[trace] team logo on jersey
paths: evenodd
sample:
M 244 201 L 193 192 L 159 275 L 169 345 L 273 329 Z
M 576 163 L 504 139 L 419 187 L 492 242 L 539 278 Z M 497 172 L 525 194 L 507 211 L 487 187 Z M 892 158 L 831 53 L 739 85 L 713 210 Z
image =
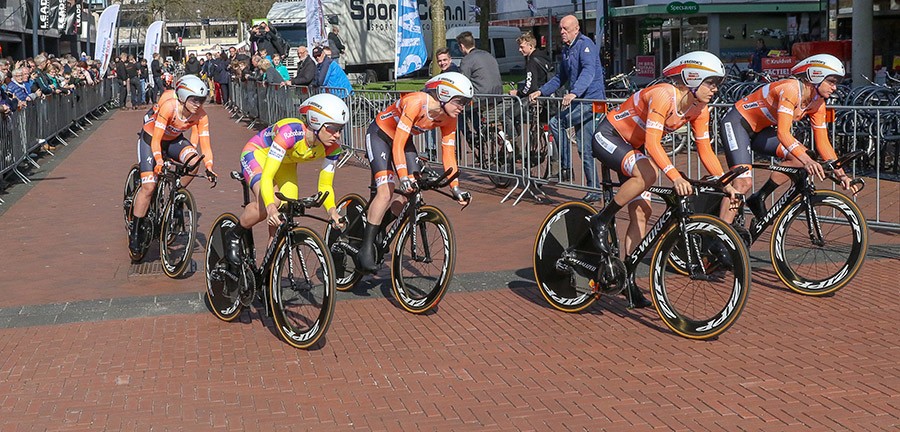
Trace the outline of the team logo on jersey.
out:
M 619 121 L 626 118 L 630 116 L 631 114 L 629 110 L 627 110 L 623 112 L 614 116 L 614 120 Z
M 742 108 L 746 110 L 753 109 L 759 107 L 759 103 L 757 102 L 751 102 L 753 103 L 749 103 L 742 105 Z

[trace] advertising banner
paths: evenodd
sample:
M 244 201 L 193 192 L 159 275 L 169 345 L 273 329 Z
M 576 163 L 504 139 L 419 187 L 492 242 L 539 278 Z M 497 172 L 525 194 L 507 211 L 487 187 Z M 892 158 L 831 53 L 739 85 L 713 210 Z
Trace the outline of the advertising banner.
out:
M 95 43 L 95 51 L 94 58 L 101 61 L 101 65 L 100 72 L 101 76 L 105 76 L 109 63 L 113 48 L 114 40 L 119 9 L 119 4 L 108 6 L 101 14 L 97 27 L 97 37 Z
M 646 56 L 636 56 L 635 61 L 636 72 L 636 76 L 648 78 L 656 78 L 656 60 L 655 56 L 648 55 Z
M 796 58 L 792 56 L 787 56 L 785 57 L 768 57 L 762 59 L 762 68 L 764 72 L 767 72 L 776 78 L 782 78 L 790 75 L 790 70 L 797 62 Z
M 398 19 L 395 54 L 395 76 L 400 77 L 411 73 L 422 68 L 428 56 L 417 7 L 416 0 L 398 0 Z
M 321 44 L 326 40 L 324 12 L 321 0 L 306 0 L 306 17 L 307 25 L 306 30 L 307 40 L 307 44 L 311 52 L 311 48 Z
M 81 25 L 82 0 L 61 0 L 59 3 L 59 15 L 57 27 L 61 35 L 77 35 Z
M 146 59 L 148 67 L 152 64 L 153 58 L 153 54 L 159 53 L 162 31 L 164 25 L 164 21 L 154 21 L 148 28 L 146 33 L 144 49 L 144 58 Z M 148 78 L 147 82 L 148 86 L 153 87 L 154 85 L 154 80 Z

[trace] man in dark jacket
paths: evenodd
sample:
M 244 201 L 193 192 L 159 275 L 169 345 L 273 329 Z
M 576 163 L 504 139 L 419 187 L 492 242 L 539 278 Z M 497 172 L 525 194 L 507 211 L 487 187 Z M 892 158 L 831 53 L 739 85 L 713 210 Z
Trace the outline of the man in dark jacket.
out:
M 581 33 L 577 18 L 571 14 L 560 19 L 561 39 L 564 45 L 561 60 L 556 70 L 557 74 L 539 89 L 530 94 L 530 99 L 534 100 L 541 96 L 550 96 L 565 84 L 569 89 L 563 97 L 559 114 L 551 119 L 549 123 L 551 134 L 559 147 L 563 181 L 568 181 L 571 176 L 571 152 L 570 139 L 566 130 L 573 127 L 584 171 L 584 186 L 593 187 L 596 183 L 596 172 L 591 146 L 595 124 L 595 119 L 590 102 L 571 102 L 575 99 L 605 99 L 605 87 L 599 51 L 593 41 Z M 582 199 L 586 202 L 598 201 L 603 197 L 598 193 L 590 192 Z
M 502 84 L 497 60 L 488 52 L 475 47 L 475 40 L 473 34 L 467 31 L 460 34 L 456 39 L 464 56 L 460 62 L 460 72 L 471 80 L 475 95 L 502 95 Z M 480 108 L 489 109 L 486 102 L 480 102 L 469 107 L 459 116 L 461 128 L 468 144 L 476 148 L 482 147 L 477 141 L 480 136 Z M 471 123 L 471 128 L 467 127 L 468 123 Z
M 316 64 L 309 55 L 307 47 L 301 45 L 297 50 L 299 62 L 296 75 L 291 79 L 291 84 L 297 86 L 309 86 L 315 81 L 316 75 Z
M 331 58 L 334 60 L 339 60 L 340 56 L 345 53 L 345 46 L 342 40 L 339 35 L 339 26 L 335 24 L 332 27 L 332 31 L 328 35 L 328 42 L 332 52 Z
M 151 92 L 153 103 L 156 103 L 160 94 L 164 91 L 164 83 L 162 79 L 162 63 L 159 53 L 153 53 L 153 59 L 150 66 L 151 78 L 154 87 Z
M 131 93 L 132 109 L 138 110 L 141 103 L 142 94 L 141 83 L 141 75 L 140 66 L 133 56 L 129 55 L 125 67 L 129 82 L 129 86 Z
M 551 61 L 545 51 L 537 50 L 537 41 L 531 32 L 524 32 L 517 40 L 519 51 L 526 59 L 526 73 L 524 81 L 519 82 L 517 89 L 510 90 L 509 95 L 527 98 L 529 94 L 537 90 L 548 81 L 551 67 Z M 513 144 L 508 140 L 515 137 L 514 131 L 520 129 L 511 127 L 520 123 L 522 111 L 515 107 L 504 112 L 504 124 L 508 127 L 499 133 L 510 152 Z M 527 100 L 522 104 L 527 106 Z
M 201 69 L 201 65 L 194 53 L 190 54 L 185 66 L 185 74 L 195 75 L 199 76 Z
M 119 107 L 122 109 L 126 109 L 128 73 L 126 69 L 127 57 L 127 53 L 121 53 L 118 59 L 115 63 L 116 78 L 119 84 L 119 88 L 120 92 L 119 97 Z
M 222 103 L 224 104 L 230 101 L 230 92 L 231 72 L 229 69 L 229 60 L 227 55 L 222 51 L 218 59 L 213 60 L 211 68 L 213 80 L 220 89 L 221 93 Z
M 269 55 L 277 53 L 283 56 L 285 55 L 285 43 L 278 34 L 276 29 L 269 27 L 267 22 L 262 22 L 252 28 L 249 40 L 250 42 L 255 44 L 257 52 L 264 48 Z

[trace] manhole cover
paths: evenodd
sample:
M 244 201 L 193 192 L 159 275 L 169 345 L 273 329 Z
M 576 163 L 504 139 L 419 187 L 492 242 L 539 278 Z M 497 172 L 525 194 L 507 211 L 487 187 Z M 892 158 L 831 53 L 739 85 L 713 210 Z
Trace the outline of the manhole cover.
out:
M 165 275 L 160 261 L 154 261 L 152 262 L 147 262 L 132 264 L 129 271 L 128 277 L 143 276 L 154 276 Z M 185 274 L 190 274 L 196 272 L 196 261 L 191 260 L 190 267 L 186 269 Z

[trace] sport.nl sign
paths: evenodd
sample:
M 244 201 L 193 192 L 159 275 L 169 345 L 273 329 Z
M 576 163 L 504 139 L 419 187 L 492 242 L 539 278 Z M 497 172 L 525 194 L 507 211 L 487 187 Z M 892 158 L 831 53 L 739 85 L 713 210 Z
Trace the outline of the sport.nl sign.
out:
M 761 63 L 763 72 L 767 72 L 774 77 L 779 78 L 785 77 L 790 75 L 790 70 L 797 62 L 796 58 L 792 56 L 786 57 L 773 57 L 763 58 Z

